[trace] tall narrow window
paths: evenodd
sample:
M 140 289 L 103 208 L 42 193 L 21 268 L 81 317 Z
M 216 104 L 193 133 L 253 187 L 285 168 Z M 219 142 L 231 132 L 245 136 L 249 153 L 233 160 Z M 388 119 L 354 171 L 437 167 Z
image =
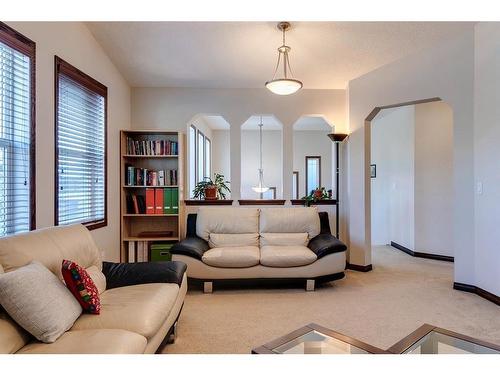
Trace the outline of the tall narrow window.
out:
M 90 230 L 107 225 L 106 167 L 107 87 L 56 56 L 55 61 L 56 96 L 55 100 L 56 110 L 56 173 L 55 177 L 56 193 L 55 219 L 56 225 L 79 223 L 85 224 Z
M 321 156 L 306 156 L 306 194 L 310 194 L 312 190 L 317 189 L 315 188 L 321 187 Z
M 205 167 L 204 171 L 205 173 L 205 177 L 211 177 L 211 142 L 209 138 L 205 137 L 205 160 L 204 158 Z
M 3 236 L 28 231 L 35 228 L 35 113 L 35 43 L 4 24 L 0 22 L 0 236 Z
M 197 182 L 202 181 L 204 180 L 205 174 L 204 167 L 205 167 L 204 163 L 205 149 L 205 138 L 204 134 L 200 131 L 198 129 L 198 136 L 197 157 Z
M 194 125 L 190 125 L 189 132 L 189 189 L 189 193 L 191 198 L 197 181 L 196 175 L 197 173 L 196 164 L 196 152 L 197 148 L 196 135 L 196 128 Z

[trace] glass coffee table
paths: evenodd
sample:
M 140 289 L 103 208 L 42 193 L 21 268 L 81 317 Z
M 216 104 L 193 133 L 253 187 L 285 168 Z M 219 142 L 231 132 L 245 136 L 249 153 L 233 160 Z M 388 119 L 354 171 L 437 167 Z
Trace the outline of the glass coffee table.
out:
M 253 354 L 382 354 L 387 352 L 381 349 L 335 331 L 326 328 L 316 324 L 311 323 L 284 336 L 251 350 Z
M 430 325 L 425 324 L 388 349 L 388 352 L 395 354 L 500 354 L 500 346 L 451 331 Z

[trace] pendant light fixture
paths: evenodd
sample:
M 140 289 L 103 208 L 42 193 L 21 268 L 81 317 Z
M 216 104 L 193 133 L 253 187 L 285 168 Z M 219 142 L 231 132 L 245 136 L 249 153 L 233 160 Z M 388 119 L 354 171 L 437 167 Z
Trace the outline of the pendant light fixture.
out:
M 263 127 L 262 116 L 260 116 L 259 131 L 259 135 L 260 151 L 259 156 L 260 154 L 260 162 L 258 171 L 259 181 L 257 186 L 252 187 L 253 191 L 260 194 L 260 199 L 264 198 L 263 197 L 263 193 L 267 192 L 269 189 L 269 187 L 265 187 L 263 180 L 262 153 L 262 129 Z
M 303 86 L 301 81 L 288 77 L 288 74 L 293 75 L 290 67 L 289 54 L 291 47 L 287 46 L 285 42 L 285 32 L 290 29 L 291 26 L 289 22 L 280 22 L 277 26 L 282 32 L 283 38 L 282 36 L 283 44 L 278 49 L 278 60 L 272 80 L 266 82 L 265 85 L 270 91 L 278 95 L 289 95 L 295 93 Z M 276 76 L 280 67 L 280 62 L 282 62 L 283 68 L 283 78 L 276 78 Z

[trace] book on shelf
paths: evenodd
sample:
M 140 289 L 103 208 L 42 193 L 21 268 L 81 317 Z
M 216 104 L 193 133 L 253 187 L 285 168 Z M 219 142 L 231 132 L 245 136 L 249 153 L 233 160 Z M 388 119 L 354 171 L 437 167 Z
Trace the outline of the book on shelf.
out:
M 127 137 L 127 155 L 152 156 L 173 156 L 178 155 L 178 142 L 166 139 L 156 140 L 136 140 L 130 137 Z
M 128 186 L 168 186 L 177 185 L 178 172 L 177 169 L 155 170 L 144 168 L 138 168 L 133 166 L 129 164 L 126 164 L 126 179 L 125 184 Z
M 126 205 L 128 214 L 146 214 L 145 198 L 143 195 L 137 194 L 128 194 L 126 198 L 127 200 L 127 205 Z
M 167 214 L 179 214 L 179 204 L 178 187 L 148 188 L 146 190 L 145 196 L 140 194 L 128 194 L 126 197 L 127 214 L 146 214 L 150 215 Z
M 135 242 L 133 241 L 129 241 L 128 244 L 128 261 L 129 263 L 133 263 L 136 261 L 135 250 Z

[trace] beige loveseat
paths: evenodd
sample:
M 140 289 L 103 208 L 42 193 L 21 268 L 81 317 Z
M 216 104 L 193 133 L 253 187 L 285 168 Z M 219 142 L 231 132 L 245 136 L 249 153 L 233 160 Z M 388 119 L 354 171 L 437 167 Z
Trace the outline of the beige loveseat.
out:
M 196 214 L 190 214 L 188 218 L 186 238 L 171 249 L 173 259 L 187 264 L 189 278 L 203 280 L 205 292 L 212 292 L 213 280 L 242 279 L 302 279 L 306 281 L 306 290 L 313 290 L 316 280 L 335 280 L 343 277 L 346 264 L 346 246 L 331 234 L 329 226 L 327 213 L 323 212 L 319 213 L 315 207 L 308 208 L 300 207 L 260 208 L 220 207 L 201 207 Z
M 179 283 L 151 282 L 120 287 L 109 288 L 103 270 L 101 254 L 88 230 L 82 225 L 73 225 L 43 229 L 0 239 L 0 273 L 12 271 L 35 260 L 41 263 L 62 280 L 61 265 L 63 258 L 74 261 L 86 269 L 98 288 L 102 307 L 100 315 L 83 314 L 77 319 L 72 328 L 61 336 L 56 342 L 48 344 L 37 341 L 13 321 L 0 306 L 0 353 L 154 353 L 171 330 L 179 315 L 187 289 L 186 274 L 182 273 Z M 120 270 L 122 278 L 126 278 L 125 272 L 116 264 L 109 263 L 107 268 Z M 113 282 L 117 286 L 116 271 Z M 144 267 L 148 263 L 138 264 Z

